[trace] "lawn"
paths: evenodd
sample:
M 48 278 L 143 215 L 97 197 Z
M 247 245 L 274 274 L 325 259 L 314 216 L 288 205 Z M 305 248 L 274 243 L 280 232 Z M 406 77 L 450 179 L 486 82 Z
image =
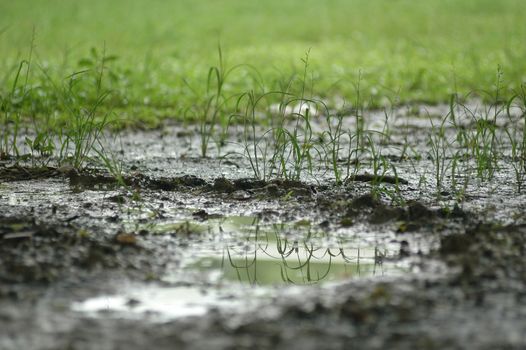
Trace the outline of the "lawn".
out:
M 499 66 L 503 71 L 502 84 L 507 97 L 526 80 L 526 23 L 526 2 L 518 0 L 430 0 L 422 1 L 398 0 L 335 0 L 321 1 L 269 0 L 264 2 L 235 0 L 171 1 L 114 0 L 46 1 L 3 1 L 0 5 L 1 94 L 5 96 L 11 87 L 21 59 L 28 59 L 33 45 L 29 83 L 41 90 L 32 99 L 44 100 L 41 113 L 57 107 L 50 91 L 73 73 L 96 68 L 103 56 L 111 58 L 104 63 L 103 88 L 113 91 L 112 98 L 105 99 L 104 104 L 131 118 L 154 119 L 158 116 L 182 117 L 184 111 L 205 93 L 208 68 L 218 65 L 218 45 L 220 43 L 226 65 L 249 64 L 252 68 L 241 68 L 230 75 L 225 89 L 233 93 L 254 89 L 267 91 L 281 89 L 294 75 L 302 72 L 304 64 L 301 60 L 309 49 L 308 85 L 312 95 L 355 101 L 358 84 L 362 98 L 370 105 L 377 106 L 387 103 L 435 103 L 447 101 L 451 93 L 471 94 L 483 97 L 494 88 Z M 94 90 L 84 86 L 81 96 L 90 96 Z

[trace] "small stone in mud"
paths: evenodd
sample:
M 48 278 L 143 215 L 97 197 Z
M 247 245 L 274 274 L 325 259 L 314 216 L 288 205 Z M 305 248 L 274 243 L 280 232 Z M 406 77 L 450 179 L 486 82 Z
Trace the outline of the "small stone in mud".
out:
M 131 298 L 126 302 L 126 306 L 127 306 L 131 308 L 138 306 L 140 304 L 141 304 L 140 300 L 139 300 L 135 298 Z
M 324 228 L 328 228 L 330 226 L 330 222 L 328 220 L 324 220 L 318 224 L 319 227 Z
M 146 236 L 150 234 L 150 231 L 149 231 L 145 229 L 140 229 L 142 230 L 139 230 L 138 234 L 141 236 Z
M 112 215 L 114 216 L 110 216 L 106 218 L 106 221 L 111 222 L 118 222 L 120 219 L 121 218 L 117 215 Z
M 132 246 L 137 244 L 137 239 L 135 235 L 127 233 L 121 232 L 114 236 L 114 241 L 119 244 L 124 245 L 130 245 Z
M 411 252 L 410 254 L 409 243 L 406 241 L 404 240 L 400 242 L 399 256 L 402 257 L 406 257 L 410 256 Z
M 203 220 L 203 221 L 208 219 L 209 215 L 208 214 L 205 210 L 200 210 L 193 212 L 192 215 L 195 219 Z

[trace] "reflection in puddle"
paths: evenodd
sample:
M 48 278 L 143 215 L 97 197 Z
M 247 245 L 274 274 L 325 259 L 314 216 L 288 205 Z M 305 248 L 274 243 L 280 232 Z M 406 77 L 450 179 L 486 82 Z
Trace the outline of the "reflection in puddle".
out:
M 270 224 L 253 217 L 231 217 L 219 219 L 211 219 L 203 223 L 192 222 L 188 224 L 174 223 L 148 229 L 163 235 L 159 238 L 173 240 L 179 243 L 180 259 L 163 279 L 173 286 L 184 284 L 184 287 L 143 286 L 139 288 L 123 288 L 120 295 L 93 298 L 73 305 L 74 310 L 89 314 L 102 315 L 109 312 L 120 316 L 134 318 L 148 313 L 164 319 L 203 315 L 213 307 L 231 310 L 241 308 L 245 310 L 280 291 L 273 286 L 322 284 L 351 278 L 392 275 L 399 275 L 408 271 L 396 264 L 396 259 L 391 259 L 399 252 L 384 245 L 381 249 L 376 243 L 370 243 L 361 235 L 327 233 L 304 222 L 297 224 Z M 181 235 L 181 227 L 192 227 L 193 235 Z
M 225 246 L 220 257 L 204 257 L 193 266 L 204 271 L 214 269 L 220 270 L 223 280 L 262 285 L 285 284 L 309 284 L 333 281 L 357 277 L 373 276 L 377 274 L 384 275 L 386 271 L 383 261 L 387 253 L 376 248 L 367 248 L 338 247 L 334 248 L 324 247 L 322 243 L 313 238 L 307 239 L 289 239 L 280 237 L 279 232 L 264 234 L 263 238 L 257 234 L 249 239 L 241 246 L 234 244 Z
M 202 269 L 216 268 L 222 270 L 222 275 L 225 280 L 252 284 L 253 285 L 272 285 L 284 283 L 297 284 L 307 284 L 334 281 L 360 276 L 371 276 L 376 274 L 377 264 L 366 264 L 341 262 L 331 259 L 327 262 L 314 261 L 317 258 L 309 257 L 302 259 L 297 253 L 298 261 L 289 261 L 285 258 L 268 259 L 267 257 L 259 258 L 255 252 L 253 257 L 239 258 L 235 258 L 229 257 L 227 262 L 221 259 L 205 258 L 198 265 Z
M 401 274 L 402 270 L 389 259 L 398 253 L 358 239 L 354 236 L 334 236 L 308 225 L 276 224 L 261 223 L 257 218 L 243 217 L 230 217 L 225 219 L 209 220 L 207 230 L 214 235 L 221 235 L 222 239 L 209 244 L 200 244 L 201 250 L 192 245 L 194 262 L 185 264 L 185 269 L 198 271 L 205 273 L 212 271 L 220 271 L 220 282 L 238 282 L 253 285 L 302 284 L 311 284 L 335 281 L 352 278 Z

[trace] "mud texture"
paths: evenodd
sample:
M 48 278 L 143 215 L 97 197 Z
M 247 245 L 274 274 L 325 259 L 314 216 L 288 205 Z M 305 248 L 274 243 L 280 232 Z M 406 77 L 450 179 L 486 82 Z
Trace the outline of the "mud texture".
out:
M 0 349 L 256 349 L 345 349 L 354 347 L 368 349 L 521 349 L 526 347 L 526 233 L 523 196 L 513 191 L 513 177 L 503 168 L 492 183 L 473 185 L 462 202 L 455 201 L 453 193 L 432 194 L 419 184 L 410 167 L 400 159 L 400 177 L 383 176 L 381 180 L 364 170 L 338 186 L 321 175 L 316 181 L 256 180 L 250 177 L 244 158 L 198 159 L 170 152 L 187 144 L 191 155 L 196 140 L 162 140 L 163 149 L 155 150 L 159 138 L 155 131 L 124 136 L 124 144 L 133 145 L 134 154 L 125 160 L 125 171 L 120 179 L 95 166 L 82 171 L 56 165 L 36 166 L 11 160 L 0 163 Z M 192 270 L 198 256 L 228 241 L 229 247 L 248 249 L 241 231 L 281 226 L 278 242 L 319 244 L 335 251 L 348 251 L 349 246 L 374 247 L 374 267 L 401 266 L 402 273 L 343 277 L 329 283 L 298 285 L 248 286 L 214 277 L 212 272 Z M 130 312 L 101 311 L 84 313 L 73 306 L 99 296 L 126 295 L 127 291 L 154 288 L 158 290 L 181 287 L 202 289 L 204 296 L 220 289 L 231 306 L 217 302 L 198 315 L 164 318 L 155 313 L 132 313 L 142 301 L 129 297 L 126 304 Z M 253 219 L 253 223 L 230 229 L 222 223 L 234 216 Z M 139 156 L 146 148 L 152 151 L 150 159 Z M 417 169 L 429 166 L 427 159 L 421 159 Z M 378 182 L 385 190 L 374 192 Z

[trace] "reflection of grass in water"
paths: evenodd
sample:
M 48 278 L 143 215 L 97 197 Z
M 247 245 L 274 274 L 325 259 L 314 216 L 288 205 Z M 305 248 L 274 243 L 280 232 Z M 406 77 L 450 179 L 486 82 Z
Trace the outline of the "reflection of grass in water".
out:
M 382 261 L 386 254 L 373 247 L 361 248 L 326 248 L 323 243 L 324 233 L 307 230 L 301 233 L 304 237 L 290 240 L 284 236 L 288 226 L 284 224 L 261 228 L 258 224 L 249 227 L 251 232 L 245 237 L 239 240 L 237 245 L 230 245 L 224 249 L 222 258 L 205 258 L 196 264 L 197 268 L 220 269 L 225 280 L 235 281 L 252 284 L 310 284 L 337 280 L 359 276 L 370 276 L 383 272 Z
M 233 281 L 255 285 L 296 284 L 313 284 L 358 277 L 364 277 L 384 274 L 383 260 L 387 253 L 371 246 L 356 248 L 348 248 L 349 241 L 345 242 L 340 241 L 337 247 L 328 248 L 326 244 L 328 233 L 307 227 L 284 223 L 278 224 L 260 224 L 258 217 L 242 216 L 235 216 L 218 219 L 212 219 L 205 223 L 186 221 L 150 226 L 151 231 L 160 234 L 173 234 L 177 236 L 186 237 L 191 234 L 216 234 L 220 232 L 231 232 L 233 240 L 222 250 L 222 257 L 211 256 L 201 259 L 189 266 L 201 270 L 221 270 L 223 279 L 229 281 Z
M 336 248 L 327 248 L 324 243 L 328 233 L 314 230 L 310 228 L 287 223 L 275 224 L 261 224 L 257 217 L 243 216 L 234 216 L 218 219 L 213 219 L 206 223 L 184 222 L 156 225 L 152 230 L 157 233 L 168 233 L 186 237 L 189 233 L 200 234 L 215 234 L 221 232 L 231 232 L 236 243 L 231 243 L 223 249 L 222 258 L 208 257 L 200 260 L 190 266 L 204 270 L 217 269 L 222 271 L 223 279 L 256 285 L 289 284 L 312 284 L 357 277 L 371 276 L 383 273 L 382 261 L 386 253 L 372 247 L 352 248 L 343 248 L 343 242 Z M 292 232 L 296 238 L 290 238 Z
M 283 255 L 274 256 L 266 251 L 260 249 L 252 252 L 247 252 L 243 257 L 241 253 L 233 256 L 230 249 L 226 249 L 226 255 L 222 258 L 206 258 L 197 263 L 195 267 L 210 269 L 220 269 L 225 280 L 234 281 L 256 285 L 291 284 L 313 284 L 358 277 L 365 277 L 383 274 L 382 259 L 386 254 L 374 249 L 374 256 L 360 257 L 360 249 L 356 249 L 352 256 L 346 256 L 342 249 L 335 254 L 328 249 L 318 249 L 318 256 L 314 255 L 312 251 L 306 257 L 302 256 L 305 252 L 295 248 Z
M 288 284 L 311 284 L 338 280 L 356 277 L 371 276 L 376 274 L 376 264 L 369 261 L 365 264 L 353 263 L 329 262 L 317 262 L 311 261 L 300 264 L 296 263 L 285 263 L 284 261 L 267 259 L 228 259 L 226 260 L 209 258 L 205 260 L 208 268 L 217 269 L 221 269 L 225 280 L 242 282 L 243 283 L 263 285 Z

